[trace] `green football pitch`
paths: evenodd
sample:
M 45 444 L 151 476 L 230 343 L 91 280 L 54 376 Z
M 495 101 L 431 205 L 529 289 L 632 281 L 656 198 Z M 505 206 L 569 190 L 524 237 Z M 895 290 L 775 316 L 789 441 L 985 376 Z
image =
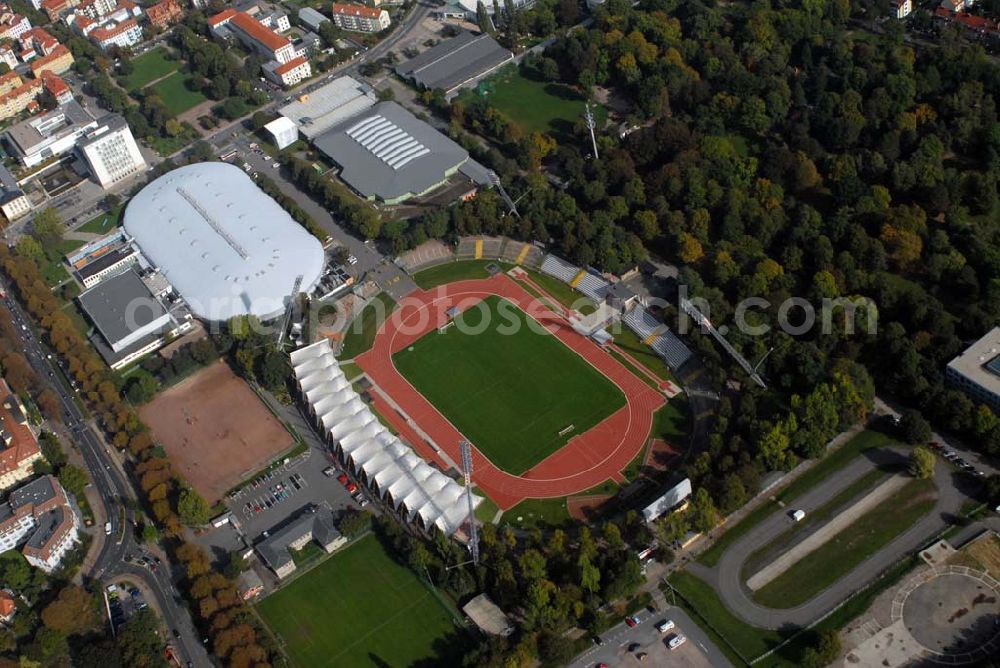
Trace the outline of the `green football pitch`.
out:
M 263 600 L 258 606 L 259 613 L 281 640 L 293 664 L 300 667 L 343 666 L 404 666 L 440 660 L 439 643 L 459 630 L 454 624 L 452 614 L 410 570 L 391 559 L 374 535 L 368 535 Z
M 523 473 L 563 446 L 569 439 L 590 429 L 625 404 L 625 397 L 614 384 L 556 338 L 528 325 L 530 318 L 508 301 L 492 295 L 460 316 L 455 326 L 433 331 L 392 357 L 397 370 L 496 466 L 515 475 Z M 571 425 L 573 429 L 562 436 L 558 433 Z

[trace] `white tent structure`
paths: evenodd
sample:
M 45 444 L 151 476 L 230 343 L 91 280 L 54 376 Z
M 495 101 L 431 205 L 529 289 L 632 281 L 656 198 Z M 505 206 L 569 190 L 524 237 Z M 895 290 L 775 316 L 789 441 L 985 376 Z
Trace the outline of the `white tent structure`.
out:
M 467 521 L 468 509 L 463 486 L 428 464 L 407 445 L 385 428 L 353 389 L 334 357 L 329 341 L 324 339 L 316 343 L 292 352 L 290 358 L 299 389 L 307 403 L 316 425 L 333 451 L 375 494 L 386 501 L 404 518 L 425 528 L 436 527 L 450 537 Z M 473 494 L 473 504 L 477 506 L 484 499 Z

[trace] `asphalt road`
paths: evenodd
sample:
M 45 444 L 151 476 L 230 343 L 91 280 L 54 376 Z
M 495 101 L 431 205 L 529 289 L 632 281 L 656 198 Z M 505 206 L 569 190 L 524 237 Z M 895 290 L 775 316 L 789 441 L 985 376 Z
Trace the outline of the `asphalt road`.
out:
M 687 568 L 694 574 L 712 584 L 729 609 L 749 624 L 762 628 L 804 627 L 813 623 L 894 563 L 921 548 L 928 539 L 948 526 L 950 519 L 957 515 L 966 496 L 957 486 L 964 477 L 939 459 L 934 474 L 939 496 L 932 511 L 842 578 L 802 605 L 786 609 L 771 609 L 755 603 L 743 581 L 742 566 L 749 556 L 772 541 L 789 527 L 790 521 L 785 512 L 776 512 L 731 545 L 712 569 L 693 561 Z M 881 463 L 907 456 L 903 453 L 884 448 L 855 459 L 846 466 L 835 472 L 795 501 L 794 507 L 809 513 L 817 509 L 843 489 Z
M 23 353 L 42 381 L 46 379 L 59 398 L 63 411 L 63 422 L 80 452 L 104 507 L 104 513 L 112 525 L 112 535 L 106 538 L 89 573 L 94 579 L 103 580 L 116 575 L 127 574 L 141 580 L 153 591 L 167 627 L 180 631 L 180 638 L 168 638 L 181 660 L 200 667 L 212 665 L 186 609 L 182 607 L 180 593 L 164 565 L 154 573 L 125 562 L 129 555 L 141 551 L 134 537 L 136 514 L 123 500 L 136 498 L 134 491 L 93 426 L 75 402 L 74 392 L 67 387 L 68 380 L 57 363 L 56 359 L 35 335 L 27 315 L 13 297 L 9 296 L 4 301 L 21 333 Z M 124 526 L 121 512 L 124 507 Z M 94 527 L 101 532 L 104 527 Z

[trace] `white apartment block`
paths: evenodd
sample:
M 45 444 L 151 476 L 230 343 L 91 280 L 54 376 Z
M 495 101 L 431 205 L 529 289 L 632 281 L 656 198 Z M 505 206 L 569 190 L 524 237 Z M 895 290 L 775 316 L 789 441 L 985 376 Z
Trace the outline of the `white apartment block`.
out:
M 390 26 L 391 22 L 387 10 L 355 4 L 333 3 L 332 8 L 332 19 L 337 27 L 349 31 L 371 33 L 381 32 Z
M 78 538 L 79 520 L 62 487 L 52 475 L 46 475 L 18 488 L 10 493 L 7 503 L 0 506 L 0 553 L 21 547 L 22 553 L 30 564 L 50 573 L 57 568 L 66 554 L 73 548 Z

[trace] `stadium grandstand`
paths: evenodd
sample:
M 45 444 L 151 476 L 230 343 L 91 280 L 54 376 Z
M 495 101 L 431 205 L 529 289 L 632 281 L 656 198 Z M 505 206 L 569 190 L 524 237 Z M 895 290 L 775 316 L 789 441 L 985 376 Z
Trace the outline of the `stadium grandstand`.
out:
M 325 260 L 321 244 L 290 217 L 284 209 L 260 190 L 250 177 L 237 167 L 226 163 L 207 162 L 182 167 L 167 173 L 143 188 L 129 203 L 124 216 L 124 229 L 139 246 L 144 256 L 159 269 L 196 316 L 208 321 L 222 321 L 238 315 L 254 315 L 264 321 L 283 315 L 289 299 L 299 292 L 310 293 L 321 280 Z
M 328 340 L 323 340 L 292 352 L 290 358 L 299 391 L 306 402 L 317 427 L 322 433 L 333 453 L 377 496 L 382 499 L 402 517 L 415 526 L 425 530 L 435 527 L 450 537 L 463 529 L 469 510 L 463 486 L 427 463 L 407 445 L 386 429 L 354 390 L 339 366 Z M 473 494 L 473 505 L 477 506 L 484 499 Z
M 642 306 L 636 306 L 623 315 L 622 322 L 627 326 L 641 339 L 648 345 L 675 371 L 691 358 L 692 354 L 685 344 L 678 339 L 663 323 L 658 320 Z

